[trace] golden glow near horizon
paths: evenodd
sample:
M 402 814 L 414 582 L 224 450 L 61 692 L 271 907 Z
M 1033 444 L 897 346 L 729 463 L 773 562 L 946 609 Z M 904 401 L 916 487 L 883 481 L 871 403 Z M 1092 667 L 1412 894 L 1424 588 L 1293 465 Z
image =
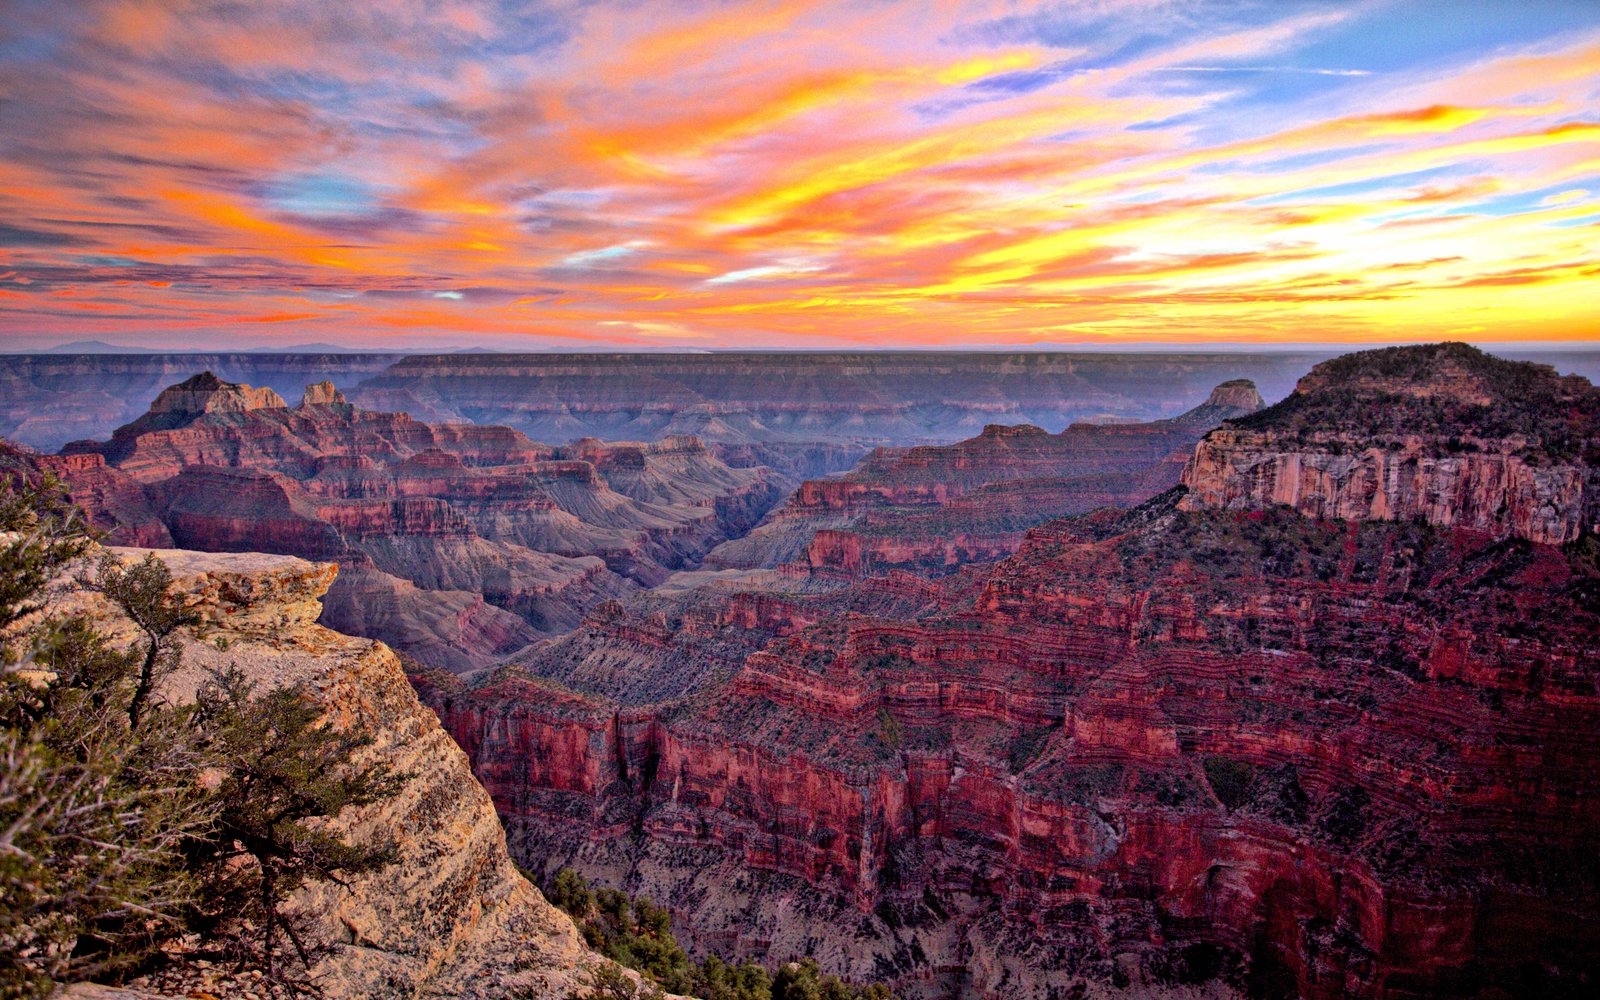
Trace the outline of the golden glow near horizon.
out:
M 90 338 L 173 347 L 329 342 L 353 346 L 886 347 L 1090 344 L 1600 339 L 1600 8 L 1589 2 L 1202 3 L 1198 2 L 516 3 L 443 0 L 361 5 L 124 0 L 76 4 L 22 3 L 0 33 L 0 349 Z

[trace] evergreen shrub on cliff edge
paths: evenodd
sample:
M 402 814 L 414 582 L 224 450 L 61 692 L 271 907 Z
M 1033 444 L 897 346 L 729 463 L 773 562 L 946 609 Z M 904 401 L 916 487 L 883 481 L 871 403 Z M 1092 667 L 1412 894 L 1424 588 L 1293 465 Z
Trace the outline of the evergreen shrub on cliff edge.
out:
M 60 981 L 115 981 L 168 964 L 175 953 L 229 954 L 242 966 L 260 968 L 287 992 L 317 995 L 305 976 L 318 949 L 280 909 L 286 895 L 309 879 L 332 879 L 384 865 L 390 857 L 388 844 L 352 844 L 326 833 L 315 821 L 392 794 L 399 779 L 381 767 L 352 768 L 351 755 L 370 741 L 360 732 L 331 730 L 302 690 L 282 687 L 258 696 L 234 671 L 220 674 L 199 705 L 171 705 L 158 698 L 160 681 L 179 664 L 178 633 L 197 619 L 170 587 L 170 570 L 154 557 L 127 568 L 109 558 L 79 584 L 103 592 L 140 630 L 143 639 L 129 651 L 114 645 L 86 614 L 49 614 L 50 588 L 92 542 L 83 522 L 52 478 L 16 465 L 0 469 L 0 998 L 47 996 Z M 278 960 L 283 931 L 302 966 L 297 973 Z

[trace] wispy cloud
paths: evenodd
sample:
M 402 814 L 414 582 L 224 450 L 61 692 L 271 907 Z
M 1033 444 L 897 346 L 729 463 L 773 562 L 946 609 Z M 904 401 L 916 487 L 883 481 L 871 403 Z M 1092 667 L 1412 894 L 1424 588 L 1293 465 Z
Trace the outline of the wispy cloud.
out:
M 1357 77 L 1373 75 L 1371 70 L 1353 69 L 1321 68 L 1286 66 L 1195 66 L 1189 65 L 1165 67 L 1161 71 L 1170 72 L 1236 73 L 1283 73 L 1343 77 Z
M 716 5 L 404 0 L 382 5 L 214 0 L 90 0 L 24 6 L 0 52 L 0 335 L 257 343 L 263 335 L 349 342 L 768 346 L 976 344 L 1031 340 L 1412 340 L 1471 325 L 1505 339 L 1600 337 L 1600 307 L 1592 293 L 1600 180 L 1600 10 L 1580 4 L 1510 5 L 1168 2 L 939 4 L 734 0 Z

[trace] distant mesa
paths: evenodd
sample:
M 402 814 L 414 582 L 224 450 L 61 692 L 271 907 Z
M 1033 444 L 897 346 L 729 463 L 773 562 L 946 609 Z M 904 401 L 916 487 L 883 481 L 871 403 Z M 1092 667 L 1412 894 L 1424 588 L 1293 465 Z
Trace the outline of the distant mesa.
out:
M 1010 425 L 994 424 L 988 424 L 983 429 L 981 436 L 987 438 L 1028 437 L 1048 436 L 1048 432 L 1042 428 L 1029 424 Z
M 1210 406 L 1234 408 L 1248 412 L 1253 412 L 1264 407 L 1265 403 L 1254 382 L 1248 379 L 1235 379 L 1221 383 L 1213 389 L 1207 401 Z
M 335 386 L 331 381 L 324 380 L 306 387 L 300 406 L 303 408 L 315 406 L 348 405 L 348 400 Z
M 155 414 L 196 415 L 204 413 L 241 412 L 260 409 L 288 407 L 286 401 L 273 390 L 224 381 L 207 370 L 163 391 L 152 404 L 149 413 Z

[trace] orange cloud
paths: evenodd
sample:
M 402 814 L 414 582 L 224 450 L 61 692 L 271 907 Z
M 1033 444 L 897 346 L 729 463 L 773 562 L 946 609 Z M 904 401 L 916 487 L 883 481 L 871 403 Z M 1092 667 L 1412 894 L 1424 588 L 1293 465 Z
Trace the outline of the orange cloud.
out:
M 472 0 L 399 0 L 377 16 L 358 5 L 275 4 L 244 8 L 206 1 L 116 0 L 55 21 L 45 55 L 1 56 L 0 323 L 43 336 L 271 327 L 274 336 L 376 341 L 758 346 L 990 344 L 1060 340 L 1415 339 L 1458 326 L 1508 338 L 1600 336 L 1592 247 L 1600 170 L 1600 33 L 1367 74 L 1361 66 L 1295 78 L 1298 89 L 1255 99 L 1306 42 L 1356 30 L 1380 8 L 1226 17 L 1163 35 L 1164 4 L 1109 10 L 1107 31 L 1075 5 L 749 2 L 710 6 L 594 4 L 518 13 Z

